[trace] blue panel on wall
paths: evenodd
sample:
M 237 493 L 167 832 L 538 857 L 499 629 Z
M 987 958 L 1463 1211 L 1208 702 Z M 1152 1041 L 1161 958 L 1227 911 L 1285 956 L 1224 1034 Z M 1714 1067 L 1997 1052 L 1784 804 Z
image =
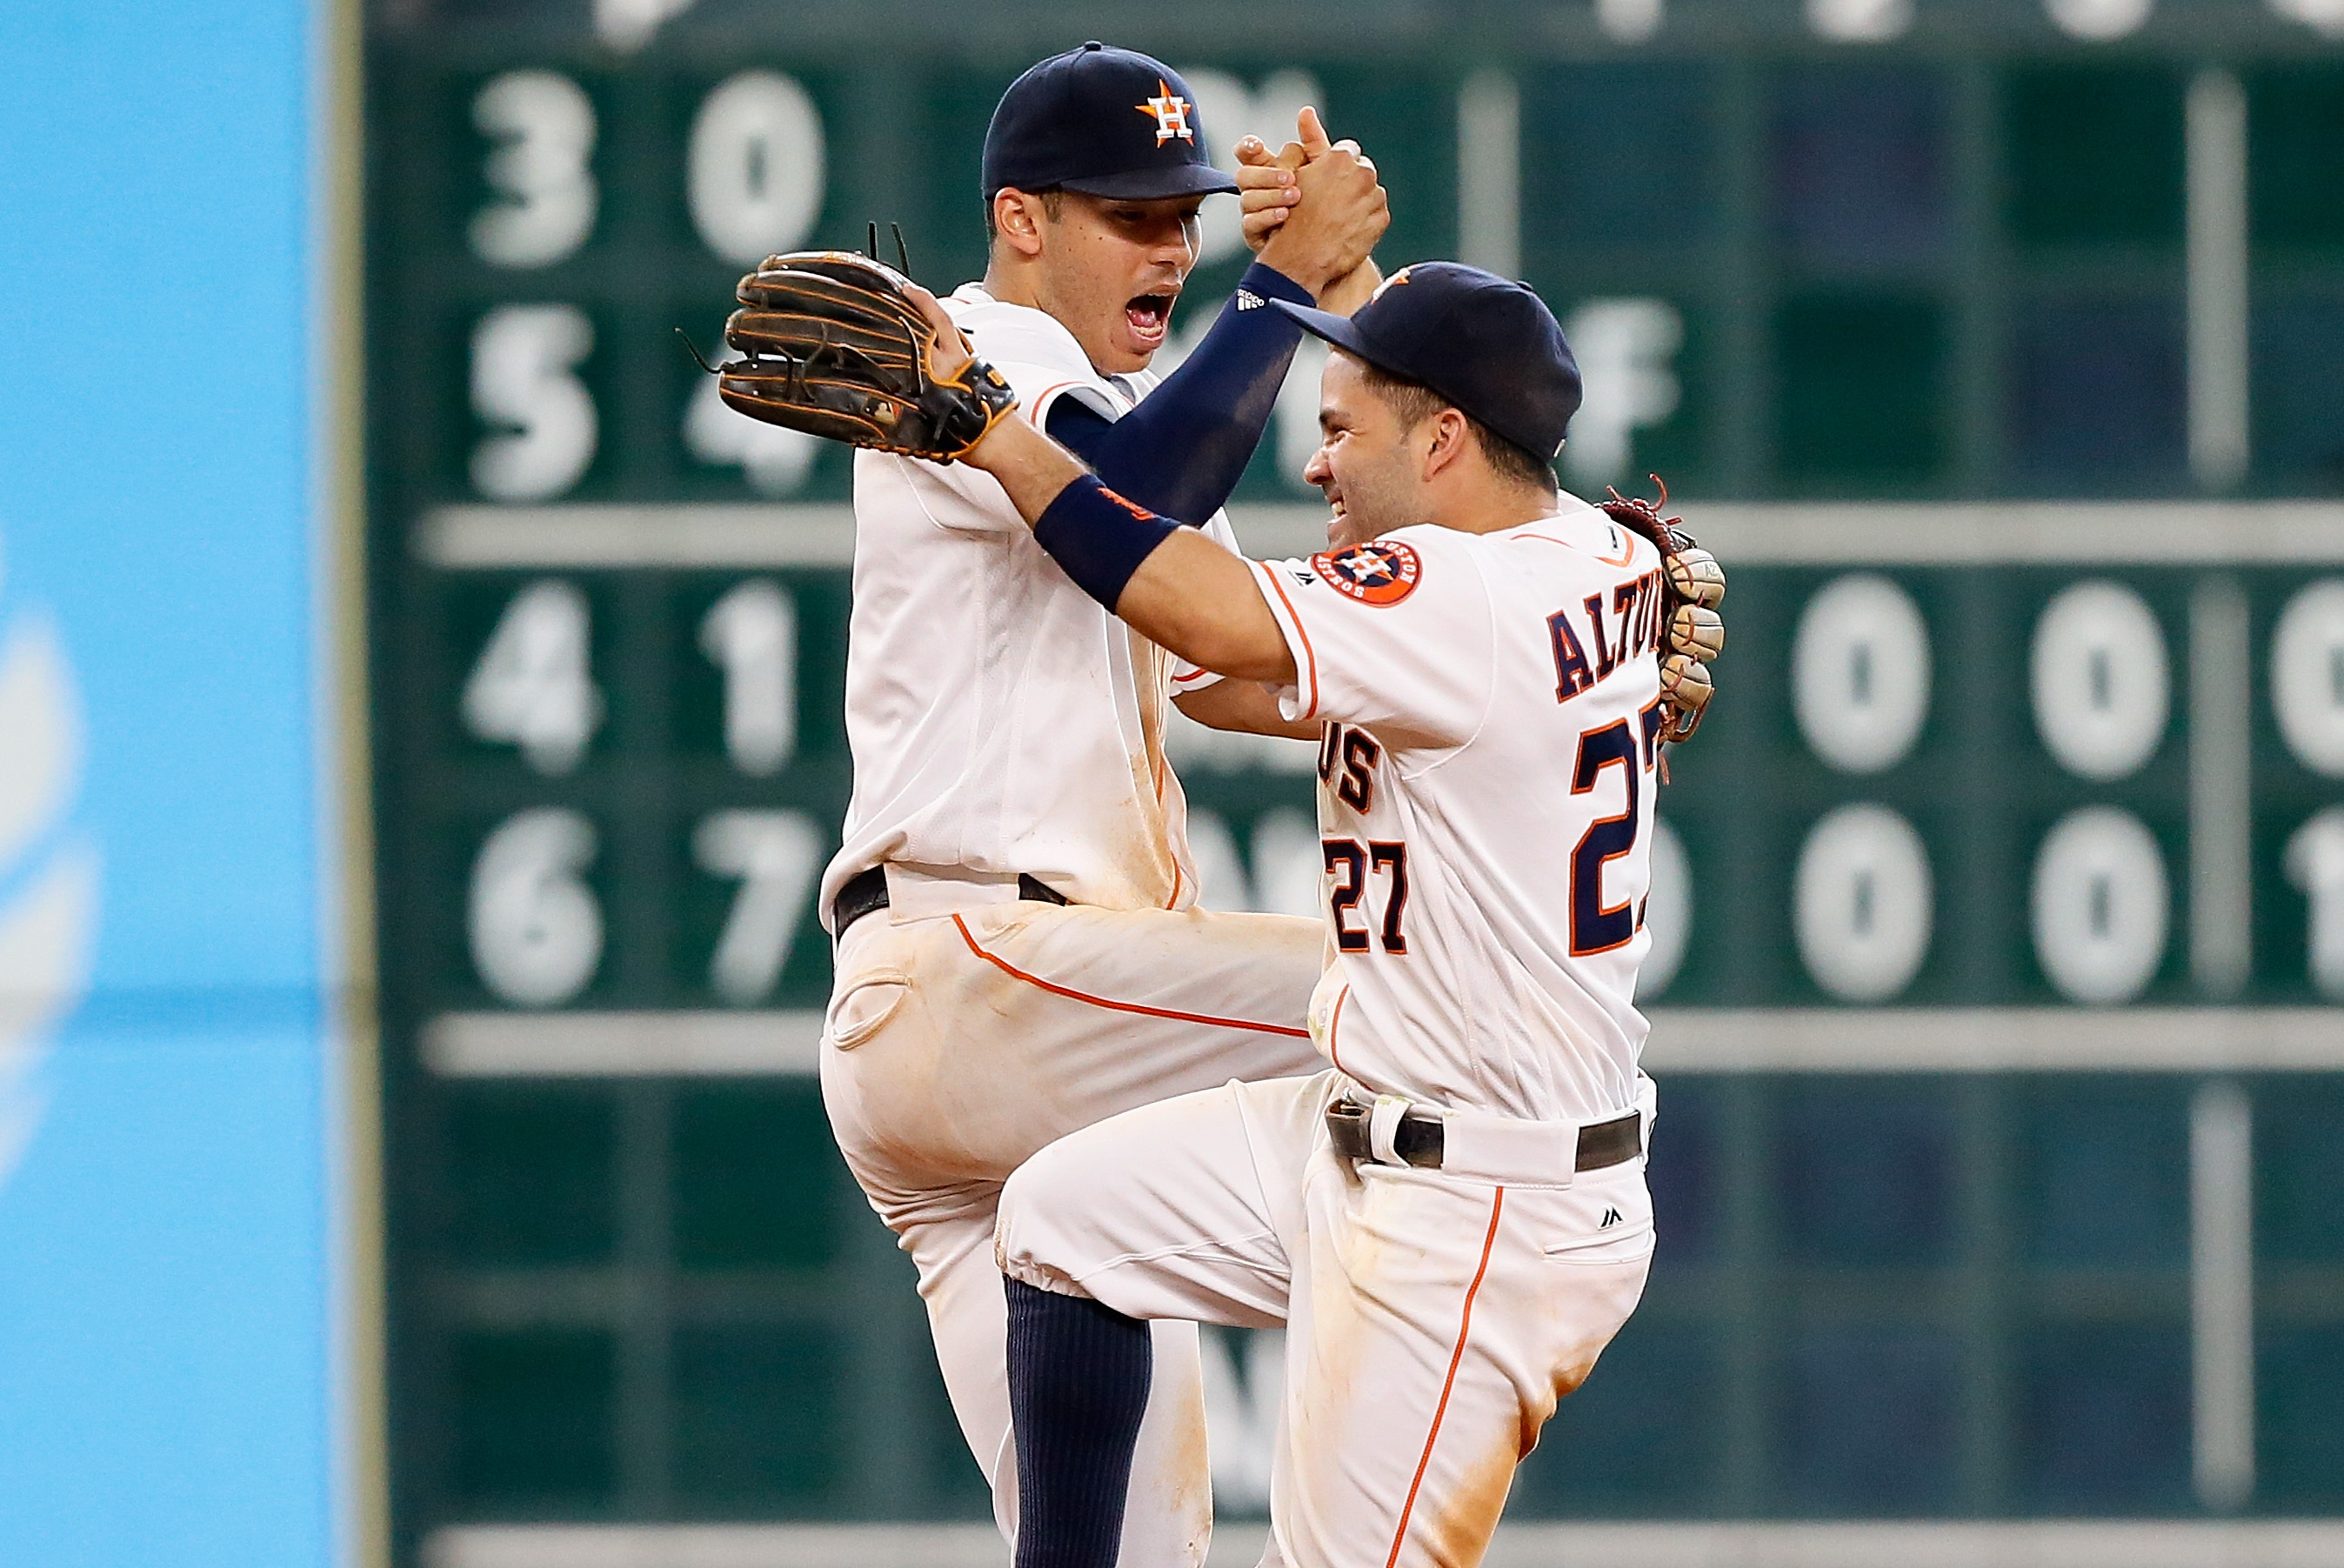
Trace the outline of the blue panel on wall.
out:
M 310 13 L 293 0 L 256 0 L 234 12 L 130 0 L 105 7 L 10 7 L 0 19 L 10 87 L 0 98 L 0 1561 L 45 1565 L 321 1563 L 333 1554 L 326 1051 L 318 818 L 308 346 Z M 146 283 L 128 318 L 126 279 Z

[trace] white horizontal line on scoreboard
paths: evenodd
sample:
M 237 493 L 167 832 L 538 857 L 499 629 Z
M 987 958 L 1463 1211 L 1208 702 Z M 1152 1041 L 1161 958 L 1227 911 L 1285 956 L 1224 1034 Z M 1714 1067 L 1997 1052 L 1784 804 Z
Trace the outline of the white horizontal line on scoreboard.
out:
M 2301 562 L 2344 563 L 2344 504 L 2323 501 L 2204 502 L 1714 503 L 1672 501 L 1703 545 L 1732 565 L 2154 564 L 2212 566 Z M 854 521 L 844 504 L 582 503 L 539 506 L 454 505 L 431 510 L 417 524 L 412 545 L 420 561 L 448 570 L 845 567 L 853 562 Z M 1326 548 L 1327 511 L 1312 505 L 1240 506 L 1231 515 L 1247 551 L 1263 559 L 1306 555 Z
M 1643 1064 L 1654 1074 L 1743 1072 L 2249 1071 L 2325 1070 L 2344 1067 L 2344 1008 L 2116 1008 L 2048 1007 L 1950 1009 L 1653 1009 Z
M 804 1076 L 816 1073 L 823 1016 L 820 1011 L 677 1011 L 520 1013 L 472 1012 L 440 1014 L 422 1031 L 421 1052 L 428 1068 L 444 1077 Z
M 1751 1009 L 1654 1008 L 1643 1063 L 1654 1073 L 1959 1073 L 2005 1071 L 2293 1071 L 2344 1069 L 2344 1008 L 2198 1008 Z M 427 1067 L 443 1077 L 797 1076 L 817 1073 L 823 1015 L 812 1009 L 753 1011 L 463 1012 L 437 1015 L 422 1029 L 421 1051 Z
M 439 508 L 426 514 L 414 537 L 416 554 L 430 565 L 454 570 L 800 567 L 848 566 L 853 559 L 854 521 L 848 505 L 692 504 L 588 504 L 518 507 L 468 505 Z
M 1517 1523 L 1500 1526 L 1483 1562 L 1490 1568 L 1548 1568 L 1554 1563 L 1599 1563 L 1617 1568 L 1871 1568 L 1888 1562 L 1907 1568 L 2330 1568 L 2344 1558 L 2344 1520 L 1941 1522 L 1871 1522 Z M 425 1568 L 1005 1568 L 1009 1555 L 992 1525 L 727 1524 L 723 1525 L 488 1525 L 443 1527 L 426 1539 Z M 1259 1523 L 1237 1522 L 1216 1528 L 1207 1568 L 1248 1568 L 1259 1559 L 1267 1532 Z

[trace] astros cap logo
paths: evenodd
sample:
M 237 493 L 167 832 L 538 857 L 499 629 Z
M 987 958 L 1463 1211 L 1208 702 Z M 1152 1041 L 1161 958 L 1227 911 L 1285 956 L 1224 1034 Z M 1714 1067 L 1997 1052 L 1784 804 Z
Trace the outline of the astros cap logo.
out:
M 1327 584 L 1341 594 L 1370 606 L 1382 607 L 1399 603 L 1413 592 L 1421 576 L 1421 560 L 1409 544 L 1389 541 L 1372 541 L 1314 557 L 1312 562 Z
M 1370 301 L 1380 298 L 1386 291 L 1396 286 L 1409 282 L 1410 267 L 1403 267 L 1380 282 L 1371 293 Z
M 1134 106 L 1137 112 L 1152 116 L 1157 123 L 1157 144 L 1159 147 L 1175 137 L 1193 143 L 1196 136 L 1188 119 L 1191 106 L 1186 98 L 1173 93 L 1167 83 L 1159 77 L 1158 95 Z

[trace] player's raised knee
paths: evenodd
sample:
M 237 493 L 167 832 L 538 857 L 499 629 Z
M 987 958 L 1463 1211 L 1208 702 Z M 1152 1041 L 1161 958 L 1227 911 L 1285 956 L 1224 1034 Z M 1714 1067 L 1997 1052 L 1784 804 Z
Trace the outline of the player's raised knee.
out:
M 1099 1171 L 1100 1162 L 1080 1146 L 1096 1141 L 1078 1134 L 1046 1146 L 1014 1172 L 1002 1191 L 995 1225 L 995 1260 L 1005 1274 L 1042 1289 L 1079 1295 L 1087 1293 L 1074 1282 L 1077 1254 L 1093 1250 L 1084 1246 L 1085 1215 L 1098 1211 L 1086 1195 L 1086 1174 Z

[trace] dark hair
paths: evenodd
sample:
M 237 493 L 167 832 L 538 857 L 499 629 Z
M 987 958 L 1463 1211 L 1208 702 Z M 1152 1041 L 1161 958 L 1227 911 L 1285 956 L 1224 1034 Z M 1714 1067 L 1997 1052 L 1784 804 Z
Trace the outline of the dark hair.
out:
M 1046 217 L 1054 223 L 1062 217 L 1065 193 L 1061 187 L 1049 187 L 1028 194 L 1038 196 L 1042 202 Z M 995 239 L 997 231 L 995 217 L 995 198 L 987 198 L 985 207 L 985 225 L 988 246 Z
M 1460 409 L 1484 458 L 1500 478 L 1551 494 L 1559 488 L 1551 463 L 1500 434 Z M 1456 405 L 1433 389 L 1395 375 L 1369 362 L 1360 360 L 1366 384 L 1390 408 L 1406 430 L 1412 430 L 1425 420 Z

